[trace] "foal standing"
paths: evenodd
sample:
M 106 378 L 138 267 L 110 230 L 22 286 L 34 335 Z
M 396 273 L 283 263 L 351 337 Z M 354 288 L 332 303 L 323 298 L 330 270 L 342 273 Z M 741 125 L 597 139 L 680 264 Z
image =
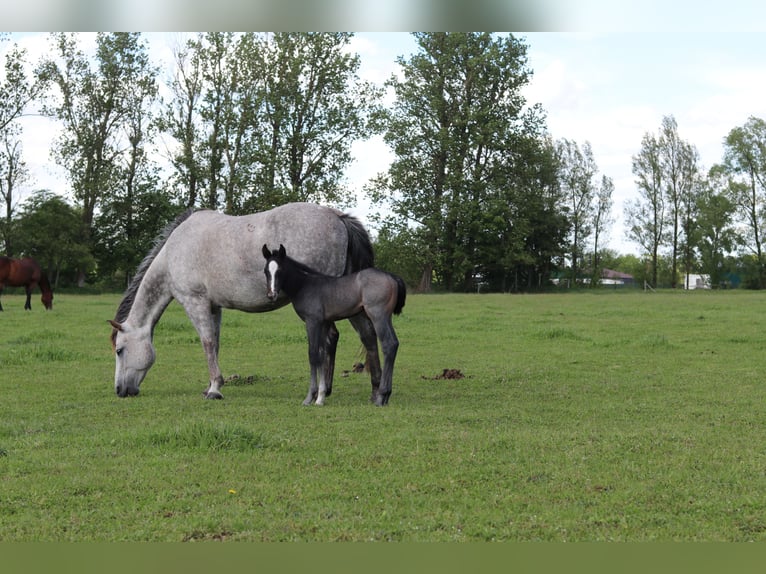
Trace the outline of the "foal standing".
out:
M 265 271 L 267 286 L 267 297 L 276 302 L 281 289 L 288 296 L 296 312 L 305 323 L 308 337 L 311 380 L 308 394 L 303 404 L 308 405 L 314 401 L 321 406 L 333 381 L 327 381 L 322 365 L 327 353 L 328 334 L 334 321 L 351 317 L 363 312 L 371 322 L 382 349 L 385 358 L 378 388 L 373 374 L 373 393 L 371 399 L 378 406 L 386 405 L 391 394 L 393 369 L 399 343 L 392 324 L 392 314 L 399 314 L 405 304 L 406 287 L 401 277 L 373 268 L 367 268 L 355 273 L 339 277 L 324 275 L 287 256 L 284 245 L 271 252 L 265 244 L 262 251 L 266 260 Z M 378 357 L 377 343 L 374 356 Z

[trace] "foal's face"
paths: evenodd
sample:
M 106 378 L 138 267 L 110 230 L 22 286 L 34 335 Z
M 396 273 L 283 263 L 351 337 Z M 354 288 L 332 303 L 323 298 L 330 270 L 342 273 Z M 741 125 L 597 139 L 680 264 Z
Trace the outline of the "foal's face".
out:
M 274 259 L 269 259 L 264 270 L 266 276 L 267 292 L 267 296 L 272 302 L 276 301 L 279 295 L 280 287 L 280 270 L 278 262 Z
M 273 302 L 277 301 L 281 287 L 281 263 L 284 259 L 286 255 L 285 249 L 281 244 L 279 250 L 271 252 L 265 243 L 262 249 L 262 253 L 266 261 L 264 272 L 266 277 L 267 293 L 267 298 Z

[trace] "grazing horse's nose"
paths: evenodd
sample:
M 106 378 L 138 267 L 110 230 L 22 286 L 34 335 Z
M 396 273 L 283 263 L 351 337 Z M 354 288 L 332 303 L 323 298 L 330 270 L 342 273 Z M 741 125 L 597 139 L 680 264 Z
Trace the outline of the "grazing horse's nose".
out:
M 122 398 L 129 396 L 137 396 L 139 393 L 139 389 L 127 386 L 118 385 L 115 389 L 117 395 Z

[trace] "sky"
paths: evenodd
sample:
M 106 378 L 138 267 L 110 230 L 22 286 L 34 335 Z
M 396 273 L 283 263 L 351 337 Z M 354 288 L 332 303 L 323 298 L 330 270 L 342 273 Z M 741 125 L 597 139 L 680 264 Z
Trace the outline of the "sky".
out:
M 540 103 L 545 111 L 548 130 L 554 139 L 566 138 L 591 145 L 600 174 L 611 177 L 615 185 L 612 226 L 606 238 L 606 246 L 619 252 L 639 254 L 639 247 L 627 238 L 624 216 L 625 202 L 638 197 L 631 165 L 632 156 L 639 152 L 643 134 L 659 132 L 663 116 L 675 117 L 680 137 L 697 147 L 704 170 L 723 159 L 723 140 L 730 130 L 745 123 L 749 116 L 766 117 L 766 37 L 758 31 L 710 31 L 705 24 L 701 30 L 617 31 L 545 32 L 517 33 L 528 43 L 528 64 L 534 76 L 523 92 L 529 104 Z M 395 58 L 412 54 L 417 46 L 410 34 L 402 32 L 356 33 L 352 47 L 361 57 L 360 77 L 380 84 L 398 70 Z M 54 165 L 48 152 L 55 130 L 44 118 L 24 117 L 24 157 L 33 176 L 28 189 L 44 188 L 66 195 L 68 188 L 63 172 Z M 358 205 L 349 210 L 364 220 L 371 209 L 360 188 L 378 173 L 386 169 L 393 156 L 380 137 L 353 144 L 354 162 L 346 173 L 348 186 L 357 191 Z M 155 61 L 170 61 L 172 46 L 184 36 L 178 33 L 153 33 L 147 35 Z M 32 62 L 48 49 L 47 33 L 14 34 L 11 38 L 27 48 Z

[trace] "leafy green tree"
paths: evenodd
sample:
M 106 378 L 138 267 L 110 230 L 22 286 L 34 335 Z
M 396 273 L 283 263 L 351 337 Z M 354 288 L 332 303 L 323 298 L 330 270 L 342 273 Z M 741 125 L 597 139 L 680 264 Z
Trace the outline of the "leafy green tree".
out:
M 347 51 L 353 35 L 346 33 L 274 33 L 263 45 L 263 72 L 265 76 L 265 101 L 258 111 L 258 145 L 260 166 L 257 170 L 255 185 L 262 190 L 263 199 L 253 198 L 250 204 L 254 206 L 264 202 L 276 204 L 292 201 L 342 202 L 351 200 L 352 194 L 344 187 L 343 174 L 352 160 L 351 145 L 355 140 L 366 138 L 379 131 L 381 90 L 358 76 L 360 57 Z
M 400 275 L 408 285 L 417 285 L 423 265 L 422 246 L 422 240 L 417 229 L 412 229 L 394 220 L 387 220 L 378 230 L 374 243 L 376 266 Z
M 78 271 L 92 266 L 93 262 L 88 241 L 88 234 L 79 209 L 73 208 L 60 197 L 46 190 L 36 192 L 22 204 L 19 215 L 15 223 L 15 242 L 21 255 L 34 256 L 48 271 L 48 275 L 54 285 L 58 286 L 61 273 L 65 274 L 72 280 L 76 279 Z
M 359 79 L 359 57 L 347 51 L 352 34 L 332 33 L 294 33 L 254 34 L 211 33 L 199 35 L 177 53 L 177 73 L 171 85 L 175 98 L 169 103 L 162 125 L 180 144 L 174 159 L 178 180 L 187 191 L 187 205 L 198 203 L 210 208 L 223 207 L 226 212 L 237 213 L 261 210 L 290 201 L 342 202 L 350 200 L 352 193 L 343 186 L 343 173 L 352 160 L 351 145 L 355 140 L 369 136 L 378 129 L 381 89 Z
M 528 82 L 531 71 L 526 66 L 526 45 L 512 35 L 497 37 L 487 33 L 417 33 L 415 37 L 419 51 L 407 59 L 399 57 L 403 77 L 392 76 L 388 83 L 397 97 L 386 123 L 385 139 L 396 157 L 387 173 L 377 178 L 369 190 L 375 202 L 386 203 L 395 217 L 418 229 L 426 247 L 422 252 L 425 258 L 418 289 L 428 292 L 434 277 L 448 290 L 471 288 L 474 278 L 497 252 L 485 256 L 481 247 L 513 241 L 505 253 L 522 253 L 526 250 L 520 245 L 530 234 L 523 229 L 510 229 L 509 212 L 522 210 L 523 204 L 504 195 L 510 174 L 509 163 L 528 158 L 514 158 L 513 145 L 536 138 L 524 136 L 540 129 L 540 110 L 536 108 L 523 112 L 525 101 L 519 90 Z
M 764 208 L 766 201 L 766 122 L 760 118 L 750 117 L 744 125 L 731 129 L 724 142 L 724 160 L 720 169 L 729 177 L 729 194 L 740 216 L 744 220 L 746 232 L 743 237 L 748 248 L 754 256 L 759 288 L 766 286 L 766 264 L 763 246 Z
M 93 254 L 97 263 L 98 278 L 102 281 L 125 287 L 131 279 L 133 274 L 146 254 L 150 251 L 159 232 L 184 209 L 181 202 L 175 200 L 172 192 L 162 188 L 157 175 L 142 177 L 141 182 L 130 195 L 120 194 L 107 203 L 96 217 L 93 234 Z M 126 233 L 125 220 L 127 212 L 131 214 L 132 222 L 129 233 Z
M 481 272 L 490 289 L 504 291 L 528 291 L 544 287 L 555 270 L 554 260 L 562 259 L 567 249 L 570 221 L 563 208 L 564 200 L 558 177 L 558 166 L 554 144 L 543 133 L 542 119 L 538 117 L 535 122 L 526 121 L 526 132 L 513 137 L 502 155 L 492 183 L 492 194 L 481 206 L 486 232 L 481 234 L 481 243 L 477 246 L 482 257 Z
M 737 241 L 737 236 L 733 220 L 736 207 L 727 194 L 725 177 L 720 166 L 711 169 L 707 180 L 708 184 L 703 187 L 697 202 L 697 244 L 700 256 L 701 272 L 710 275 L 711 283 L 714 287 L 723 284 L 727 270 L 727 255 L 732 252 Z

